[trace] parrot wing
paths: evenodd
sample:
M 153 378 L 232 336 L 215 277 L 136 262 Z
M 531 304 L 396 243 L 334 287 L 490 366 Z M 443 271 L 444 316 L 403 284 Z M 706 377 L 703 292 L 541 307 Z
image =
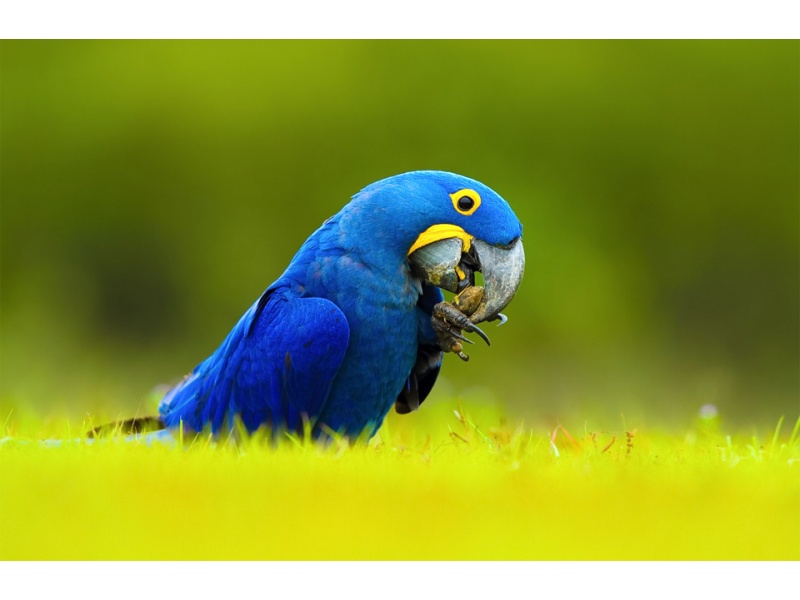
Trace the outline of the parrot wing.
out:
M 181 383 L 166 395 L 158 410 L 167 427 L 176 427 L 182 421 L 185 427 L 198 432 L 209 426 L 214 433 L 233 426 L 234 416 L 239 416 L 249 432 L 263 425 L 297 432 L 303 429 L 304 421 L 320 414 L 342 361 L 349 342 L 349 327 L 343 312 L 330 301 L 320 298 L 298 297 L 284 287 L 267 290 L 240 320 L 217 351 L 201 364 Z

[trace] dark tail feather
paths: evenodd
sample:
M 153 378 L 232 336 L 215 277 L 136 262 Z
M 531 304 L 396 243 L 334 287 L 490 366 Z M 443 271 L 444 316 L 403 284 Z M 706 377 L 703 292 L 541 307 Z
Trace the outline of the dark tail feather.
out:
M 110 423 L 93 428 L 86 433 L 87 438 L 94 438 L 113 433 L 117 433 L 123 435 L 129 435 L 161 430 L 165 429 L 167 425 L 158 417 L 150 416 L 144 417 L 136 417 L 125 420 Z

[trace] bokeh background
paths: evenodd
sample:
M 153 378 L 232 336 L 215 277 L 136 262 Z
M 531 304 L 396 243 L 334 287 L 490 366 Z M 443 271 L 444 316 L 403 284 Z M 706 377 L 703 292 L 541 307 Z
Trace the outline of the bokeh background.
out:
M 489 328 L 492 348 L 473 347 L 468 365 L 450 356 L 427 408 L 457 401 L 495 407 L 505 418 L 533 423 L 577 422 L 679 425 L 710 403 L 731 427 L 772 426 L 782 414 L 794 421 L 800 411 L 800 50 L 797 41 L 3 41 L 0 45 L 0 199 L 2 236 L 0 310 L 0 418 L 80 419 L 152 412 L 158 402 L 158 386 L 175 382 L 214 349 L 246 308 L 280 274 L 305 238 L 361 188 L 377 179 L 413 169 L 447 169 L 479 179 L 507 198 L 524 224 L 527 274 L 502 329 Z

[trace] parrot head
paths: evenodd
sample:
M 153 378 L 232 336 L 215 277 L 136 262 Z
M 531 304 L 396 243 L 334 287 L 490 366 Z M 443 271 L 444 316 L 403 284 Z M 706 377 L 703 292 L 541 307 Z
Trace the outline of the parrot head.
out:
M 506 201 L 495 192 L 476 180 L 452 173 L 439 171 L 415 171 L 388 178 L 370 185 L 354 197 L 354 207 L 362 220 L 368 213 L 372 230 L 384 240 L 382 247 L 401 253 L 415 276 L 438 287 L 456 293 L 475 285 L 475 272 L 481 272 L 484 282 L 484 293 L 479 305 L 469 317 L 475 323 L 505 318 L 500 313 L 515 295 L 522 278 L 525 262 L 522 241 L 522 225 Z M 366 202 L 369 210 L 359 210 Z

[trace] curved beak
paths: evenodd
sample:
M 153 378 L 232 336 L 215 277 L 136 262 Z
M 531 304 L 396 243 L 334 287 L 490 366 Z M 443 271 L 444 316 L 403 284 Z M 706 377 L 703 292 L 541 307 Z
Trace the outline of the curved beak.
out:
M 510 245 L 492 245 L 477 239 L 473 239 L 467 252 L 463 251 L 464 242 L 458 238 L 448 238 L 424 246 L 414 251 L 409 257 L 409 262 L 414 275 L 438 287 L 457 293 L 470 286 L 475 285 L 474 273 L 478 271 L 482 273 L 484 281 L 484 290 L 483 297 L 478 307 L 470 316 L 470 320 L 475 323 L 503 318 L 500 313 L 511 301 L 520 285 L 524 270 L 525 260 L 523 246 L 520 238 L 515 239 Z
M 488 244 L 480 240 L 474 240 L 472 246 L 478 262 L 478 270 L 482 273 L 484 281 L 484 290 L 483 299 L 475 312 L 469 318 L 474 323 L 496 320 L 503 309 L 511 302 L 519 287 L 524 272 L 525 260 L 523 245 L 519 237 L 508 246 L 497 246 Z

